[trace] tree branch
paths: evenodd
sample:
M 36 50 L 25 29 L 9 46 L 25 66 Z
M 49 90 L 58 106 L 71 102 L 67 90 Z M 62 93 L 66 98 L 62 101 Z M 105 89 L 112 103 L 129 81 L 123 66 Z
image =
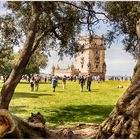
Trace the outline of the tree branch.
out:
M 32 49 L 32 53 L 35 51 L 39 44 L 42 39 L 46 36 L 49 31 L 49 29 L 48 31 L 47 29 L 43 31 L 36 39 L 33 45 Z
M 90 9 L 86 9 L 82 7 L 76 5 L 72 3 L 70 3 L 66 1 L 60 1 L 60 2 L 65 4 L 70 5 L 78 9 L 83 10 L 89 12 L 93 12 L 94 14 L 98 14 L 103 15 L 107 18 L 109 19 L 109 18 L 105 13 L 101 12 L 95 12 L 94 10 Z
M 93 22 L 88 23 L 90 24 L 94 24 L 97 23 L 95 24 L 99 23 L 99 20 L 97 20 Z M 87 22 L 82 21 L 78 21 L 82 24 L 87 24 Z

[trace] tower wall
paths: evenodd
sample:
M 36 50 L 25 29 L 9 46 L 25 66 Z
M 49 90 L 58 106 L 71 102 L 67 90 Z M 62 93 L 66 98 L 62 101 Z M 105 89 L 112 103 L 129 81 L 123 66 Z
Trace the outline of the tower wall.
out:
M 71 75 L 86 75 L 90 73 L 92 75 L 102 75 L 102 77 L 105 77 L 106 70 L 105 57 L 105 47 L 103 37 L 93 36 L 91 37 L 93 38 L 89 38 L 90 36 L 88 35 L 83 36 L 79 37 L 79 44 L 81 44 L 82 48 L 80 52 L 78 53 L 76 59 L 75 57 L 74 67 L 71 69 L 64 69 L 66 70 L 59 68 L 61 69 L 55 69 L 54 74 L 55 75 L 64 75 L 64 74 L 68 76 Z
M 89 73 L 92 75 L 101 75 L 99 74 L 105 75 L 105 72 L 103 68 L 104 68 L 103 66 L 105 62 L 105 49 L 104 42 L 102 37 L 98 37 L 96 36 L 91 39 L 93 40 L 89 40 L 89 36 L 88 35 L 86 36 L 82 36 L 79 40 L 79 42 L 82 46 L 83 44 L 83 51 L 79 52 L 79 53 L 76 58 L 75 67 L 79 69 L 82 75 L 83 74 L 85 75 Z M 81 58 L 83 58 L 84 56 L 84 58 L 83 67 L 81 63 Z

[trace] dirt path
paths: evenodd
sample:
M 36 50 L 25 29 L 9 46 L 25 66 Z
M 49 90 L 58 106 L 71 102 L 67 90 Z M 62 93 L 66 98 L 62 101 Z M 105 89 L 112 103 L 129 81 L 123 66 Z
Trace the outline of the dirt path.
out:
M 79 139 L 80 138 L 87 139 L 93 138 L 96 138 L 98 129 L 99 129 L 99 124 L 90 124 L 86 125 L 88 124 L 82 124 L 84 125 L 80 125 L 72 129 L 73 133 L 77 135 Z
M 91 139 L 96 139 L 98 130 L 99 128 L 99 124 L 79 124 L 79 125 L 69 128 L 62 128 L 56 129 L 52 129 L 50 130 L 54 132 L 52 133 L 57 135 L 54 135 L 54 138 L 59 138 L 59 137 L 61 138 L 63 134 L 64 139 L 65 138 L 71 138 L 78 139 L 76 138 L 81 139 L 89 139 L 93 138 Z M 63 133 L 60 133 L 61 132 Z

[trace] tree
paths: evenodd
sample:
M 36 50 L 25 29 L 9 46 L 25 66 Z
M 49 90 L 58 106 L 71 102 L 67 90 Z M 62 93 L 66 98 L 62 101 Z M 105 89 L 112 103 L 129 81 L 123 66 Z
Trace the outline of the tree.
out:
M 41 48 L 38 48 L 31 57 L 28 63 L 24 72 L 24 74 L 28 74 L 30 76 L 32 74 L 39 74 L 40 73 L 40 69 L 43 68 L 45 68 L 47 65 L 48 59 L 48 55 L 44 53 L 46 52 L 43 51 L 39 49 Z M 16 62 L 19 58 L 19 53 L 16 53 L 15 56 L 15 60 Z
M 21 41 L 24 41 L 22 39 L 26 38 L 24 45 L 23 43 L 23 48 L 20 54 L 19 60 L 12 71 L 8 79 L 4 85 L 3 86 L 1 92 L 1 102 L 0 107 L 8 109 L 9 104 L 14 92 L 14 90 L 20 80 L 25 68 L 28 63 L 31 56 L 37 48 L 38 47 L 45 47 L 49 40 L 50 39 L 54 40 L 56 36 L 61 41 L 60 45 L 64 48 L 59 52 L 65 51 L 68 49 L 63 47 L 66 46 L 68 41 L 70 41 L 71 36 L 75 34 L 75 32 L 79 26 L 77 22 L 78 22 L 79 18 L 79 14 L 73 14 L 78 11 L 76 10 L 71 8 L 71 6 L 63 5 L 61 7 L 60 3 L 50 2 L 8 2 L 8 7 L 12 10 L 10 14 L 5 16 L 1 18 L 1 25 L 4 27 L 1 30 L 3 34 L 1 38 L 1 41 L 4 45 L 11 46 L 14 44 L 19 45 Z M 67 22 L 69 21 L 74 21 L 72 22 Z M 68 23 L 70 24 L 65 24 Z M 25 36 L 24 38 L 22 37 Z
M 9 75 L 12 69 L 14 56 L 12 54 L 12 49 L 10 48 L 1 48 L 0 53 L 0 75 Z
M 56 42 L 60 44 L 60 56 L 64 53 L 68 53 L 73 54 L 77 49 L 75 42 L 75 36 L 80 30 L 81 24 L 88 23 L 88 30 L 92 31 L 91 30 L 91 23 L 98 23 L 99 19 L 95 16 L 102 13 L 96 12 L 92 9 L 95 3 L 84 2 L 81 4 L 78 2 L 8 2 L 8 8 L 11 9 L 11 13 L 1 18 L 0 22 L 1 24 L 1 32 L 0 37 L 2 45 L 3 46 L 9 47 L 14 44 L 19 45 L 23 40 L 23 48 L 20 54 L 19 60 L 13 69 L 8 79 L 3 86 L 1 93 L 1 102 L 0 107 L 3 108 L 8 109 L 10 101 L 14 93 L 14 91 L 32 55 L 36 49 L 40 47 L 45 48 L 46 44 L 54 47 Z M 98 138 L 140 138 L 139 125 L 139 119 L 140 105 L 139 101 L 140 97 L 139 90 L 140 92 L 140 64 L 139 66 L 140 58 L 137 54 L 138 61 L 131 84 L 120 99 L 118 101 L 115 107 L 106 120 L 101 124 L 99 132 Z M 140 7 L 138 2 L 134 2 L 130 4 L 129 2 L 117 2 L 113 3 L 107 2 L 105 5 L 108 16 L 114 26 L 113 30 L 109 34 L 111 41 L 116 33 L 122 33 L 126 36 L 123 41 L 126 45 L 126 49 L 133 53 L 137 49 L 139 52 L 140 30 L 140 20 L 138 23 L 139 17 L 139 7 Z M 49 131 L 45 128 L 44 124 L 40 126 L 27 123 L 20 119 L 11 115 L 5 115 L 6 110 L 1 110 L 0 115 L 1 120 L 3 128 L 1 132 L 0 136 L 6 136 L 5 133 L 11 136 L 11 135 L 16 136 L 16 138 L 49 138 Z M 25 129 L 31 129 L 30 134 Z M 7 116 L 11 116 L 8 120 Z M 137 28 L 137 34 L 135 33 Z M 9 127 L 11 128 L 9 133 Z M 34 135 L 31 137 L 31 133 Z
M 55 48 L 59 50 L 59 54 L 62 55 L 63 53 L 72 55 L 77 49 L 76 39 L 75 36 L 80 32 L 81 28 L 81 24 L 87 24 L 88 30 L 91 30 L 91 24 L 98 22 L 96 15 L 103 13 L 97 12 L 97 13 L 93 10 L 94 2 L 59 2 L 41 1 L 43 2 L 35 1 L 30 2 L 28 1 L 21 2 L 8 2 L 7 5 L 9 10 L 5 16 L 0 17 L 0 38 L 1 46 L 10 47 L 14 46 L 14 45 L 18 46 L 23 45 L 22 49 L 19 59 L 12 70 L 9 77 L 2 87 L 0 101 L 0 119 L 2 128 L 0 132 L 0 137 L 5 137 L 5 138 L 9 137 L 20 138 L 50 138 L 48 131 L 44 125 L 38 125 L 32 124 L 25 122 L 19 118 L 12 115 L 7 111 L 15 89 L 20 80 L 31 57 L 37 48 L 41 48 L 45 50 L 51 48 L 49 47 Z
M 97 12 L 97 13 L 93 10 L 94 2 L 53 2 L 45 1 L 43 2 L 8 2 L 8 6 L 9 12 L 4 16 L 0 18 L 1 28 L 0 27 L 1 33 L 0 38 L 2 46 L 11 47 L 15 45 L 18 46 L 23 45 L 22 51 L 20 53 L 19 61 L 17 62 L 5 84 L 3 86 L 1 92 L 1 100 L 0 107 L 3 108 L 8 109 L 9 104 L 12 97 L 14 93 L 14 91 L 24 72 L 25 68 L 28 63 L 30 58 L 34 52 L 38 48 L 42 48 L 42 50 L 50 49 L 50 47 L 55 48 L 59 50 L 59 55 L 62 56 L 64 52 L 66 54 L 73 55 L 77 50 L 77 45 L 75 35 L 79 34 L 81 29 L 81 24 L 87 24 L 89 30 L 91 30 L 91 24 L 98 22 L 96 15 L 104 13 Z
M 138 61 L 135 69 L 131 83 L 131 84 L 124 93 L 123 95 L 118 101 L 115 107 L 106 120 L 101 124 L 99 132 L 98 138 L 132 138 L 137 139 L 135 138 L 140 138 L 140 127 L 139 122 L 140 104 L 139 100 L 140 100 L 140 70 L 140 64 L 139 66 L 140 58 L 139 56 L 140 46 L 140 3 L 138 2 L 107 2 L 105 5 L 105 9 L 108 14 L 108 16 L 110 19 L 112 26 L 113 24 L 113 30 L 108 34 L 111 35 L 116 35 L 123 34 L 124 36 L 123 43 L 125 44 L 126 50 L 133 54 L 137 57 Z M 113 36 L 109 38 L 112 40 Z M 135 53 L 137 49 L 138 53 Z
M 0 75 L 9 75 L 13 68 L 15 64 L 15 62 L 17 62 L 19 58 L 19 53 L 17 53 L 13 52 L 11 48 L 2 48 L 0 55 Z M 33 55 L 32 55 L 28 64 L 26 68 L 24 73 L 22 74 L 29 74 L 27 75 L 38 73 L 39 75 L 40 69 L 41 68 L 45 68 L 47 66 L 48 58 L 47 54 L 45 54 L 45 52 L 39 49 L 37 49 Z

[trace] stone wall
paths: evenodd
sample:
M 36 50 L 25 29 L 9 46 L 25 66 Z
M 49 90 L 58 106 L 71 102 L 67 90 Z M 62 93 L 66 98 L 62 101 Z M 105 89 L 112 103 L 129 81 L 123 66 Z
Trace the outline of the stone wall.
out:
M 84 36 L 82 36 L 79 38 L 79 42 L 83 48 L 77 55 L 76 59 L 75 57 L 75 62 L 73 66 L 69 68 L 65 69 L 58 68 L 60 69 L 54 68 L 55 69 L 53 73 L 55 75 L 68 75 L 66 76 L 74 75 L 78 75 L 76 74 L 83 75 L 87 75 L 89 72 L 92 75 L 103 75 L 101 76 L 105 77 L 106 70 L 105 57 L 105 51 L 106 49 L 104 44 L 103 35 L 102 37 L 94 36 L 93 37 L 89 39 L 90 36 L 88 34 Z

